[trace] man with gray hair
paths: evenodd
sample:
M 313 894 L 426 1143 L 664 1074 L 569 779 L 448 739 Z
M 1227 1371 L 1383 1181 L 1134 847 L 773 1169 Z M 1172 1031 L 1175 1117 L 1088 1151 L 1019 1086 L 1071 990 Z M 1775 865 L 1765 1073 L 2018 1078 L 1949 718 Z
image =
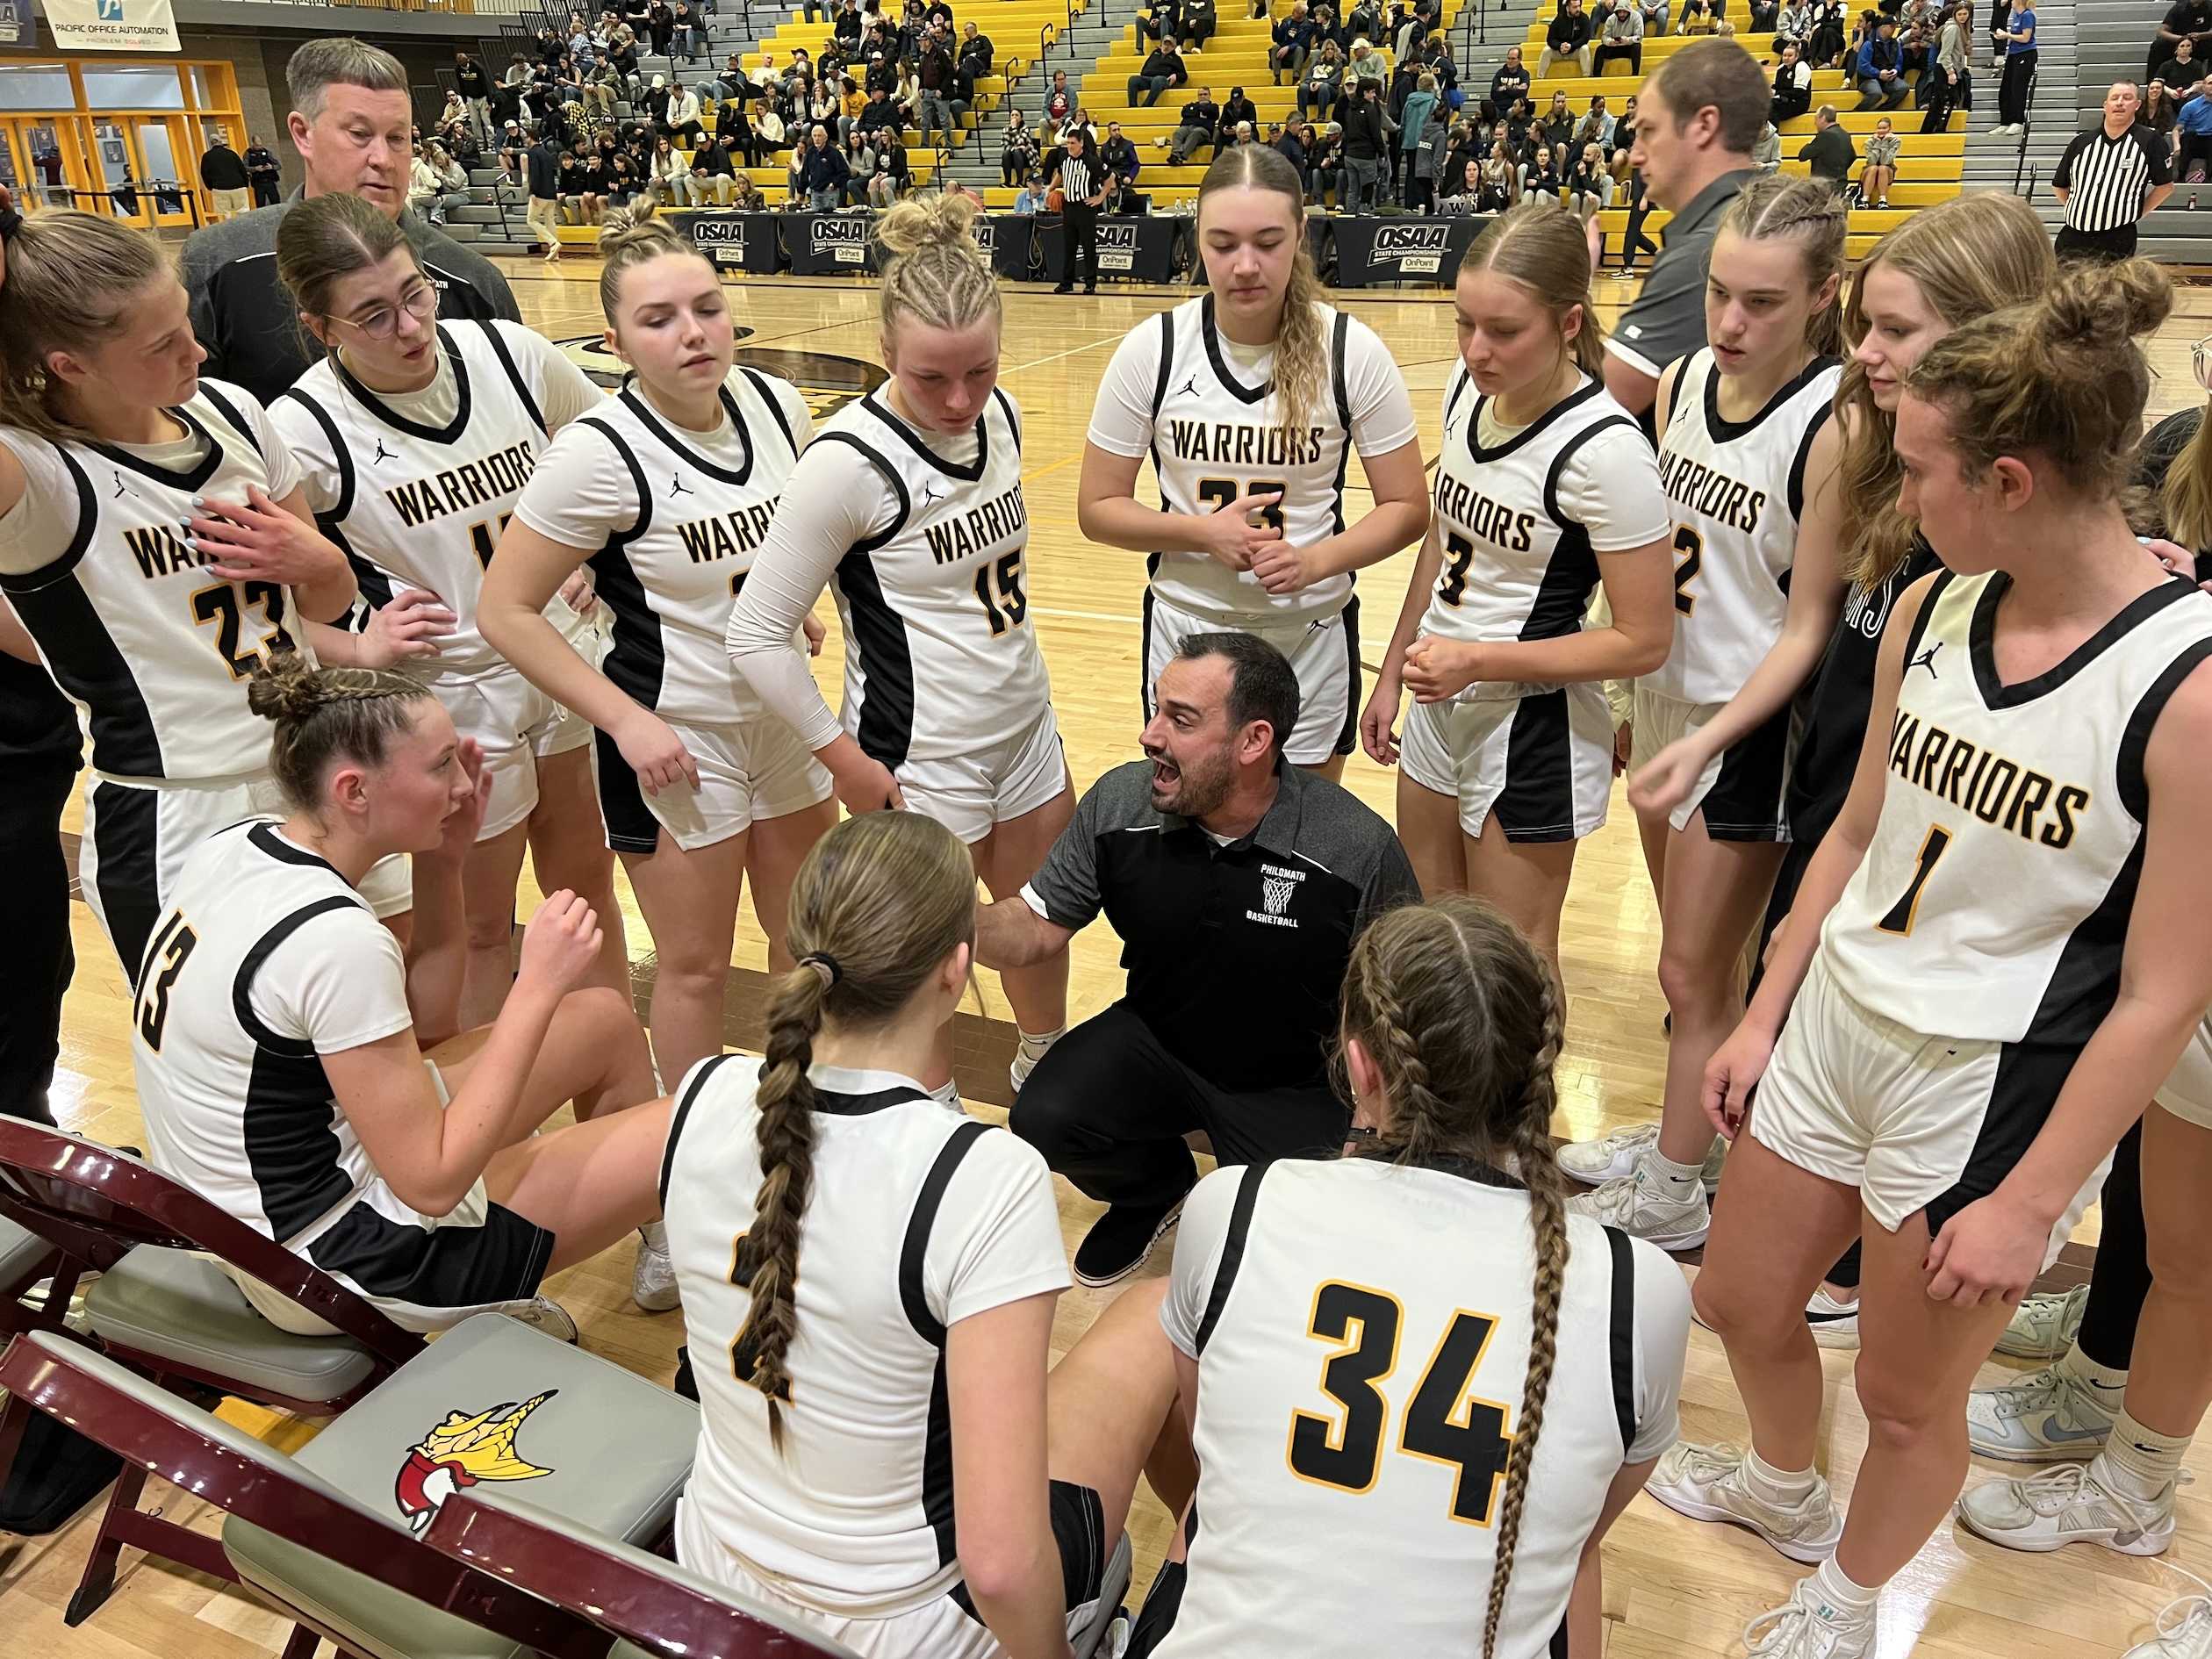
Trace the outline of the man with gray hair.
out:
M 2137 248 L 2139 222 L 2172 194 L 2174 177 L 2167 142 L 2152 128 L 2138 121 L 2142 95 L 2133 81 L 2114 82 L 2104 100 L 2101 123 L 2075 136 L 2061 156 L 2050 177 L 2051 191 L 2066 210 L 2065 222 L 2055 240 L 2059 259 L 2123 260 L 2134 255 Z
M 396 219 L 439 294 L 442 318 L 521 320 L 506 280 L 486 260 L 415 217 L 406 208 L 412 158 L 413 111 L 404 68 L 388 52 L 348 37 L 310 40 L 291 55 L 285 74 L 292 110 L 286 125 L 305 169 L 305 184 L 292 199 L 341 193 L 358 195 Z M 292 305 L 277 278 L 274 253 L 278 227 L 290 201 L 249 212 L 196 232 L 185 243 L 181 267 L 195 334 L 209 355 L 205 374 L 237 383 L 266 405 L 290 387 L 312 361 Z

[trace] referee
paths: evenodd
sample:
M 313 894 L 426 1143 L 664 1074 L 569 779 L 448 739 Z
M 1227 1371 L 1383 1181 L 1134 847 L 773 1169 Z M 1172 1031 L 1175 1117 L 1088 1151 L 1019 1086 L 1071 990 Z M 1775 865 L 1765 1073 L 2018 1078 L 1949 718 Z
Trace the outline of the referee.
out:
M 2053 193 L 2066 208 L 2066 219 L 2054 243 L 2059 258 L 2122 261 L 2137 252 L 2139 220 L 2164 202 L 2174 188 L 2167 143 L 2154 129 L 2136 120 L 2142 99 L 2133 82 L 2114 83 L 2104 101 L 2102 125 L 2077 135 L 2063 154 L 2050 178 Z
M 1102 911 L 1121 937 L 1127 980 L 1124 999 L 1056 1041 L 1021 1088 L 1010 1126 L 1083 1193 L 1110 1204 L 1074 1253 L 1074 1276 L 1089 1286 L 1111 1284 L 1139 1268 L 1198 1178 L 1184 1135 L 1203 1131 L 1224 1165 L 1336 1153 L 1346 1137 L 1349 1111 L 1327 1076 L 1341 985 L 1355 932 L 1378 911 L 1420 896 L 1411 865 L 1389 824 L 1341 786 L 1282 761 L 1282 745 L 1296 726 L 1301 693 L 1289 661 L 1271 645 L 1244 633 L 1194 634 L 1159 675 L 1156 713 L 1140 737 L 1147 759 L 1112 769 L 1093 786 L 1024 891 L 979 912 L 977 958 L 1002 969 L 1045 959 Z
M 1057 162 L 1058 181 L 1063 194 L 1065 250 L 1062 278 L 1053 291 L 1071 293 L 1080 255 L 1087 273 L 1086 293 L 1097 293 L 1097 221 L 1104 194 L 1105 173 L 1092 137 L 1086 126 L 1075 122 L 1063 134 L 1064 149 Z

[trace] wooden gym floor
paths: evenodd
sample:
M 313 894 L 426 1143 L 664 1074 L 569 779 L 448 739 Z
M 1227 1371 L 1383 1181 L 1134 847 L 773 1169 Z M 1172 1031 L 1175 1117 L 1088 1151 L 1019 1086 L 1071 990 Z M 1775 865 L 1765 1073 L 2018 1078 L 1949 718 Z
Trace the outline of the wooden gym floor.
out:
M 1026 439 L 1031 603 L 1077 788 L 1137 752 L 1138 605 L 1144 580 L 1141 556 L 1087 545 L 1075 525 L 1074 489 L 1095 386 L 1120 338 L 1182 293 L 1165 289 L 1081 298 L 1009 285 L 1002 383 L 1022 407 Z M 1885 1603 L 1879 1659 L 2116 1655 L 2144 1636 L 2158 1606 L 2193 1586 L 2157 1563 L 2091 1548 L 2040 1556 L 2005 1553 L 1945 1526 L 1893 1585 Z M 1612 822 L 1582 850 L 1562 939 L 1571 1016 L 1560 1073 L 1559 1134 L 1576 1138 L 1655 1117 L 1664 1068 L 1655 914 L 1627 808 L 1617 791 Z M 0 1538 L 0 1654 L 61 1659 L 254 1659 L 277 1652 L 288 1630 L 276 1616 L 233 1590 L 127 1551 L 117 1593 L 83 1628 L 65 1629 L 60 1615 L 83 1562 L 92 1524 L 85 1516 L 52 1538 Z M 1802 1570 L 1743 1531 L 1691 1524 L 1641 1497 L 1614 1527 L 1606 1555 L 1610 1659 L 1677 1659 L 1732 1653 L 1743 1620 L 1780 1602 Z M 873 291 L 863 283 L 736 278 L 729 287 L 753 359 L 819 392 L 818 411 L 880 373 Z M 73 911 L 78 966 L 68 1000 L 52 1105 L 65 1128 L 119 1142 L 139 1140 L 122 978 L 89 911 Z M 639 1314 L 628 1302 L 628 1253 L 620 1250 L 549 1285 L 581 1322 L 586 1346 L 664 1382 L 672 1375 L 681 1318 Z M 1350 301 L 1392 348 L 1409 382 L 1427 453 L 1438 443 L 1438 403 L 1455 353 L 1451 310 L 1440 296 L 1410 292 Z M 597 339 L 596 259 L 572 259 L 556 274 L 533 261 L 505 262 L 528 320 L 557 340 Z M 1002 1119 L 1012 1024 L 995 975 L 983 973 L 980 1004 L 961 1023 L 962 1084 L 978 1114 Z M 1694 1440 L 1742 1441 L 1747 1431 L 1719 1343 L 1694 1330 L 1683 1398 L 1683 1430 Z M 2196 399 L 2188 346 L 2212 326 L 2212 297 L 2187 291 L 2156 345 L 2155 414 Z M 1830 1390 L 1821 1462 L 1846 1500 L 1866 1439 L 1845 1352 L 1824 1356 Z M 1093 1015 L 1119 995 L 1118 944 L 1103 923 L 1079 935 L 1074 948 L 1073 1017 Z M 729 995 L 732 1045 L 755 1041 L 765 944 L 748 911 L 741 919 Z M 1411 567 L 1408 555 L 1362 578 L 1362 657 L 1379 662 Z M 2172 1561 L 2212 1576 L 2212 1505 L 2184 1490 Z M 1138 1595 L 1156 1569 L 1171 1526 L 1143 1492 L 1131 1526 L 1138 1549 Z M 1073 1344 L 1110 1295 L 1074 1289 L 1061 1300 L 1055 1349 Z M 312 1426 L 233 1404 L 237 1419 L 288 1447 L 312 1437 Z M 1388 816 L 1395 780 L 1356 754 L 1346 781 Z M 215 1514 L 154 1480 L 147 1499 L 212 1532 Z M 1061 1183 L 1062 1224 L 1072 1249 L 1096 1209 Z M 624 894 L 641 995 L 650 994 L 650 939 Z M 1609 320 L 1634 289 L 1607 281 L 1598 297 Z M 839 640 L 833 617 L 822 684 L 835 687 Z M 526 878 L 517 910 L 526 916 L 536 899 Z M 2191 1465 L 2212 1475 L 2212 1457 L 2201 1448 Z M 2086 1250 L 2069 1252 L 2076 1279 Z

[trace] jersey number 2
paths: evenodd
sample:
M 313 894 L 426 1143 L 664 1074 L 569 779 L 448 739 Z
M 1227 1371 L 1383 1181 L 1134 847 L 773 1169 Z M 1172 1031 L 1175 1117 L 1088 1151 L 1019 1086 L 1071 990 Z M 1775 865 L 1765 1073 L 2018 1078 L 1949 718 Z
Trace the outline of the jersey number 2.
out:
M 1702 538 L 1695 529 L 1684 525 L 1678 528 L 1674 543 L 1678 557 L 1675 573 L 1675 607 L 1680 614 L 1686 616 L 1694 614 L 1696 596 L 1689 591 L 1691 584 L 1700 572 L 1702 555 Z
M 155 937 L 141 966 L 142 982 L 137 1016 L 138 1028 L 150 1052 L 160 1053 L 174 985 L 197 944 L 197 935 L 179 913 L 172 913 Z
M 285 592 L 282 585 L 265 581 L 250 581 L 241 584 L 226 583 L 200 589 L 192 593 L 190 601 L 196 626 L 216 626 L 216 649 L 235 679 L 249 679 L 267 657 L 295 649 L 293 640 L 284 626 Z M 258 607 L 266 623 L 262 638 L 252 650 L 241 651 L 245 608 Z
M 1244 495 L 1287 494 L 1287 486 L 1282 481 L 1258 479 L 1241 485 L 1233 480 L 1215 478 L 1200 481 L 1196 491 L 1197 499 L 1210 511 L 1218 511 Z M 1260 521 L 1281 533 L 1283 529 L 1282 502 L 1279 499 L 1274 503 L 1253 510 Z
M 1404 1311 L 1393 1296 L 1362 1287 L 1332 1282 L 1318 1287 L 1308 1326 L 1311 1337 L 1340 1345 L 1325 1363 L 1319 1386 L 1341 1409 L 1341 1419 L 1300 1411 L 1292 1413 L 1287 1456 L 1291 1471 L 1301 1478 L 1356 1494 L 1371 1490 L 1379 1476 L 1390 1404 L 1379 1385 L 1396 1370 Z M 1462 1523 L 1488 1527 L 1512 1447 L 1505 1405 L 1469 1397 L 1467 1391 L 1497 1322 L 1488 1316 L 1460 1310 L 1444 1331 L 1403 1414 L 1396 1448 L 1411 1456 L 1456 1469 L 1450 1517 Z

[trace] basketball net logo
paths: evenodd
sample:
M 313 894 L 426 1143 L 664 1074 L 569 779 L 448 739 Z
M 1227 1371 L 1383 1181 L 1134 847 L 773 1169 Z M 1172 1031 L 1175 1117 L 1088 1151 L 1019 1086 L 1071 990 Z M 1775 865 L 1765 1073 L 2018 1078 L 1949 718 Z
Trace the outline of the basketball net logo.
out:
M 1269 916 L 1279 917 L 1284 916 L 1296 884 L 1289 879 L 1275 877 L 1262 877 L 1262 895 L 1266 912 Z

